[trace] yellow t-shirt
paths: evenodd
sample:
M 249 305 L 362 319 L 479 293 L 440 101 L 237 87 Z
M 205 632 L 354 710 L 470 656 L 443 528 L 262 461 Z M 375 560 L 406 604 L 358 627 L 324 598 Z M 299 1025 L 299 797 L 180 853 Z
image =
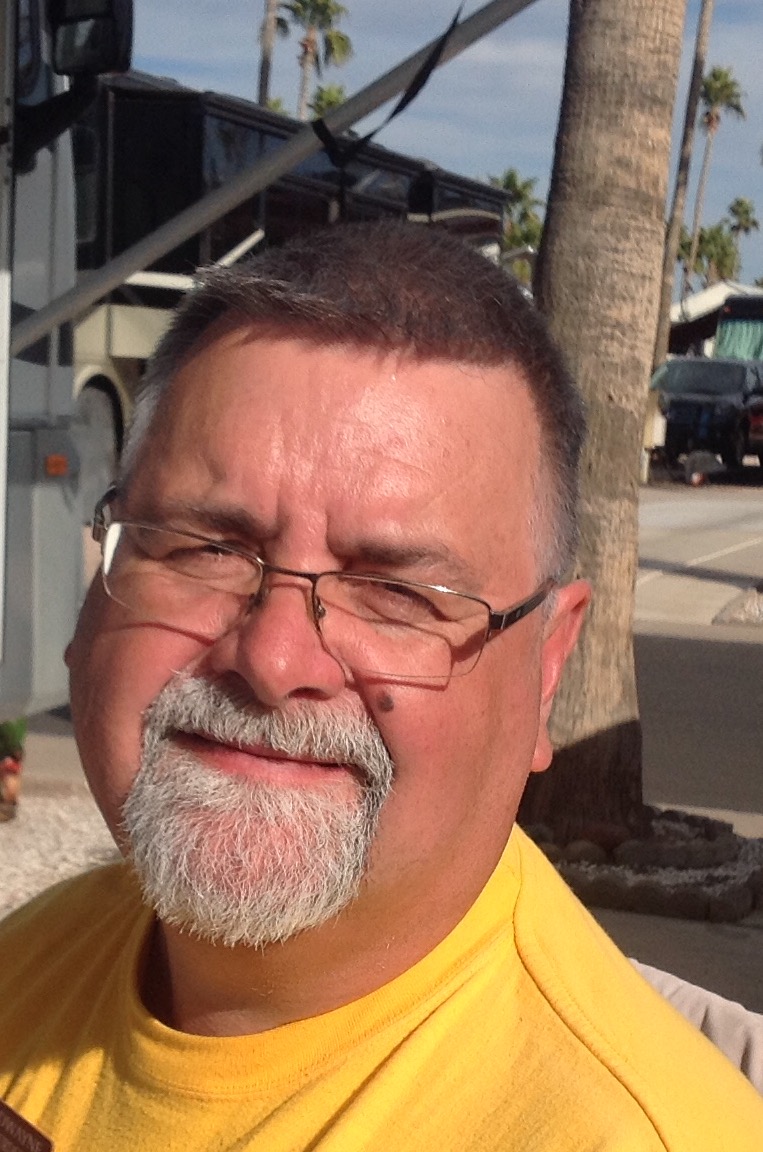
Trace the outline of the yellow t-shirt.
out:
M 471 910 L 442 943 L 409 971 L 370 995 L 331 1012 L 250 1037 L 214 1038 L 186 1035 L 165 1027 L 146 1012 L 137 994 L 136 969 L 151 921 L 127 868 L 113 865 L 59 886 L 7 919 L 0 928 L 0 1097 L 54 1141 L 55 1152 L 182 1152 L 236 1150 L 342 1152 L 595 1152 L 759 1152 L 763 1146 L 763 1101 L 731 1065 L 647 985 L 589 917 L 536 849 L 516 829 L 497 869 Z

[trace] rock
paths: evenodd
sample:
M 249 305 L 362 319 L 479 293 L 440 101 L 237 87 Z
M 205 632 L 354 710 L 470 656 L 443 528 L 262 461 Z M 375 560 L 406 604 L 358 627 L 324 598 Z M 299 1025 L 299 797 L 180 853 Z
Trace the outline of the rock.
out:
M 624 878 L 613 873 L 584 873 L 575 869 L 562 872 L 577 896 L 586 906 L 617 910 L 632 910 L 630 890 Z
M 695 920 L 706 920 L 708 915 L 708 896 L 700 886 L 681 885 L 672 890 L 670 898 L 671 916 L 682 919 Z
M 567 845 L 562 854 L 563 859 L 572 863 L 586 863 L 602 865 L 608 861 L 607 851 L 597 843 L 583 839 L 578 839 Z
M 751 889 L 745 885 L 736 883 L 719 890 L 708 893 L 708 920 L 714 922 L 735 922 L 742 919 L 752 911 L 754 898 Z
M 578 839 L 591 842 L 604 848 L 607 853 L 611 853 L 614 849 L 627 840 L 632 838 L 632 832 L 623 824 L 602 822 L 592 822 L 581 827 Z
M 649 879 L 638 879 L 632 886 L 633 899 L 635 908 L 642 913 L 665 916 L 673 916 L 672 905 L 673 891 L 658 881 Z
M 530 839 L 537 845 L 555 842 L 552 830 L 547 826 L 541 823 L 533 824 L 523 825 L 523 830 Z
M 650 840 L 649 841 L 630 839 L 619 845 L 613 852 L 613 858 L 616 864 L 638 869 L 656 866 L 660 863 L 660 850 L 662 846 L 658 841 Z
M 763 910 L 763 867 L 755 870 L 749 878 L 747 885 L 751 892 L 753 897 L 753 907 L 759 910 Z
M 763 625 L 763 596 L 758 588 L 752 587 L 741 593 L 720 611 L 713 620 L 713 624 L 732 624 Z
M 537 845 L 550 862 L 555 865 L 561 861 L 563 856 L 562 849 L 554 843 L 550 842 L 542 842 Z

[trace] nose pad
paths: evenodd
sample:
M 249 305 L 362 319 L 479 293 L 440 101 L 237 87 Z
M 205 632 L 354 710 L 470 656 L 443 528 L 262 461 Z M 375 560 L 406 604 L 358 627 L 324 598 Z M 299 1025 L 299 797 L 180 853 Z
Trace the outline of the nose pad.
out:
M 263 604 L 266 594 L 266 588 L 264 580 L 257 591 L 249 595 L 244 613 L 246 617 L 256 608 Z
M 320 600 L 315 594 L 313 589 L 305 604 L 308 616 L 320 637 L 321 633 L 319 622 L 326 614 L 326 610 Z M 245 618 L 251 615 L 252 611 L 263 606 L 271 591 L 271 584 L 264 578 L 258 590 L 249 596 L 244 613 Z M 301 573 L 287 573 L 291 575 L 303 576 Z
M 235 671 L 251 688 L 258 700 L 269 706 L 276 706 L 292 696 L 306 694 L 326 699 L 343 690 L 347 682 L 347 671 L 326 646 L 317 623 L 318 606 L 305 587 L 299 588 L 293 577 L 303 574 L 287 572 L 276 573 L 276 580 L 246 598 L 243 613 L 237 626 L 221 639 L 211 656 L 211 667 L 215 672 Z

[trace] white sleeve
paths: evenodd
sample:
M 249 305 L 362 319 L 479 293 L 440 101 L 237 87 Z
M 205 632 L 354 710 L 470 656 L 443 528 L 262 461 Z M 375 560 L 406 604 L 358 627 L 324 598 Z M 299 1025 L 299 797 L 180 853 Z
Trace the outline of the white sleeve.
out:
M 763 1096 L 763 1016 L 747 1009 L 742 1005 L 685 981 L 675 976 L 632 959 L 632 963 L 648 982 L 688 1020 L 707 1036 L 751 1082 Z

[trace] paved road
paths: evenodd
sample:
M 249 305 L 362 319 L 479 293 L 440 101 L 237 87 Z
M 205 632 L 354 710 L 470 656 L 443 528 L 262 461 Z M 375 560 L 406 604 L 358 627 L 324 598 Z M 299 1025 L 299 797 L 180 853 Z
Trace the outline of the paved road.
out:
M 645 796 L 651 802 L 723 810 L 742 832 L 763 837 L 763 616 L 758 624 L 732 625 L 713 622 L 723 610 L 742 601 L 763 579 L 763 472 L 749 468 L 746 485 L 715 483 L 696 490 L 680 483 L 642 490 L 640 510 L 640 561 L 636 593 L 636 661 L 644 736 Z
M 747 827 L 738 829 L 763 836 L 763 628 L 756 643 L 750 642 L 742 629 L 727 630 L 718 625 L 683 629 L 672 634 L 636 633 L 635 649 L 644 742 L 644 791 L 649 802 L 681 806 L 697 806 L 761 815 L 757 830 Z
M 636 591 L 636 615 L 638 623 L 663 623 L 669 633 L 675 624 L 709 624 L 734 597 L 763 580 L 763 485 L 748 483 L 745 487 L 716 483 L 696 490 L 681 484 L 642 489 L 640 507 L 640 562 Z M 753 478 L 763 475 L 760 469 L 748 469 Z

